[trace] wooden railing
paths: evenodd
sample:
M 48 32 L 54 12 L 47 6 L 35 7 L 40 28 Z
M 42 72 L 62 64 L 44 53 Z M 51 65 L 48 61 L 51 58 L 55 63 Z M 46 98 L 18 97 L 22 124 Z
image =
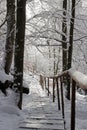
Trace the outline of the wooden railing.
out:
M 72 69 L 65 71 L 56 76 L 50 77 L 44 76 L 44 77 L 42 76 L 45 82 L 44 81 L 45 87 L 45 88 L 48 92 L 48 97 L 50 93 L 51 93 L 49 87 L 50 89 L 49 85 L 50 87 L 50 79 L 53 80 L 53 95 L 52 93 L 53 97 L 53 102 L 55 102 L 55 87 L 57 91 L 58 108 L 59 111 L 62 107 L 62 116 L 65 121 L 65 116 L 64 107 L 65 109 L 64 104 L 64 100 L 63 85 L 63 77 L 66 76 L 70 78 L 71 80 L 71 119 L 70 130 L 75 130 L 75 110 L 76 106 L 75 108 L 76 91 L 76 87 L 78 84 L 78 86 L 86 91 L 87 91 L 87 76 L 82 73 L 77 71 L 73 71 Z M 59 85 L 60 87 L 60 92 L 59 89 Z M 61 94 L 61 98 L 60 97 Z M 61 101 L 59 100 L 61 99 Z

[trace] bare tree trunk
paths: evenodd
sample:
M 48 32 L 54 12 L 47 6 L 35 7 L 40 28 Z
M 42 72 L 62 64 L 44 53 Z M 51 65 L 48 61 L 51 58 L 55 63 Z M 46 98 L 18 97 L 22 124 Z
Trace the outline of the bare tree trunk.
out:
M 76 0 L 72 0 L 72 5 L 71 16 L 70 25 L 70 29 L 69 42 L 70 46 L 69 44 L 68 57 L 68 68 L 69 70 L 72 66 L 72 59 L 73 45 L 73 38 L 74 28 L 75 14 L 75 4 Z M 66 96 L 69 100 L 70 98 L 70 79 L 68 76 L 68 81 L 67 92 Z
M 4 68 L 6 73 L 9 74 L 12 61 L 13 53 L 14 38 L 15 32 L 14 34 L 15 30 L 15 0 L 7 0 L 7 35 L 6 40 L 5 51 L 4 64 Z
M 62 35 L 62 56 L 63 56 L 62 60 L 63 58 L 62 63 L 63 67 L 63 71 L 67 70 L 67 43 L 65 43 L 67 39 L 66 37 L 67 35 L 67 25 L 66 18 L 67 4 L 67 0 L 63 0 L 63 18 L 62 27 L 62 31 L 64 35 Z
M 26 0 L 17 0 L 17 16 L 16 31 L 16 38 L 15 47 L 14 62 L 14 68 L 15 72 L 14 79 L 14 87 L 18 88 L 19 92 L 19 99 L 18 106 L 21 110 L 22 108 L 22 101 L 23 85 L 23 70 L 24 54 L 24 43 L 25 39 L 24 41 L 25 35 L 25 15 L 26 17 L 25 12 Z
M 67 0 L 63 0 L 63 16 L 62 29 L 63 34 L 62 37 L 62 69 L 63 71 L 67 70 L 67 42 L 66 44 L 67 38 L 67 21 L 66 17 L 67 9 Z M 67 84 L 67 79 L 64 75 L 63 77 L 63 80 L 64 84 Z

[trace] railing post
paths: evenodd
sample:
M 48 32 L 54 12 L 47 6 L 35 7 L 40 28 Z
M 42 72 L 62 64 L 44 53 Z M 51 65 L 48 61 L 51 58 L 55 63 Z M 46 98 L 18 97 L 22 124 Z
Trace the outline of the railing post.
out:
M 48 97 L 49 95 L 49 77 L 48 79 Z
M 65 118 L 64 107 L 64 101 L 63 88 L 63 81 L 61 80 L 63 80 L 61 76 L 60 78 L 60 87 L 61 93 L 61 97 L 62 109 L 62 117 Z
M 55 78 L 53 78 L 53 102 L 55 102 Z
M 46 76 L 45 78 L 45 90 L 46 88 Z
M 59 85 L 58 78 L 56 78 L 57 89 L 57 93 L 58 105 L 58 110 L 62 109 L 60 107 L 60 100 L 59 89 Z
M 44 80 L 45 90 L 46 88 L 46 78 L 45 76 Z
M 76 87 L 75 89 L 76 85 L 76 83 L 73 79 L 72 81 L 72 92 L 71 105 L 71 130 L 75 130 L 75 103 L 76 91 Z

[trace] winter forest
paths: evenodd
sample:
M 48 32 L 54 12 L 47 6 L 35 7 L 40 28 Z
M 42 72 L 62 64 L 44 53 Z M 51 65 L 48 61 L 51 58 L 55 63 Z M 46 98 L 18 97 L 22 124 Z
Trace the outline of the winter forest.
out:
M 87 0 L 0 0 L 0 130 L 50 130 L 87 130 L 87 42 Z

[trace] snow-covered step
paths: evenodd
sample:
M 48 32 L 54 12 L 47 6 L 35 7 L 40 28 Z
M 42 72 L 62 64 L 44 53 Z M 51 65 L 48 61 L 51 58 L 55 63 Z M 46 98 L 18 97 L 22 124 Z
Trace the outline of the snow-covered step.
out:
M 52 118 L 56 119 L 60 119 L 61 118 L 62 120 L 61 114 L 57 115 L 51 114 L 43 114 L 37 113 L 39 114 L 39 117 L 43 118 L 42 117 L 47 118 L 51 118 L 54 119 Z M 29 116 L 30 118 L 34 117 L 38 117 L 36 112 L 36 115 L 34 112 L 31 116 L 31 113 Z
M 61 120 L 57 120 L 53 119 L 55 120 L 51 119 L 53 120 L 41 119 L 42 120 L 34 119 L 26 119 L 25 121 L 21 121 L 20 124 L 29 123 L 30 124 L 34 123 L 35 124 L 41 123 L 42 124 L 48 124 L 52 125 L 57 124 L 63 125 L 64 121 L 60 119 Z
M 56 117 L 46 117 L 43 115 L 44 116 L 37 115 L 39 116 L 34 117 L 36 116 L 31 116 L 28 118 L 20 122 L 19 126 L 20 130 L 23 129 L 23 130 L 27 129 L 32 130 L 32 129 L 39 130 L 64 130 L 64 120 L 62 118 Z
M 53 125 L 47 124 L 37 124 L 31 123 L 33 124 L 26 123 L 24 123 L 20 125 L 19 128 L 24 129 L 29 129 L 30 130 L 30 129 L 43 130 L 64 130 L 63 125 L 57 124 Z
M 36 116 L 36 117 L 32 115 L 32 116 L 26 118 L 29 119 L 35 119 L 40 120 L 44 119 L 49 120 L 64 120 L 60 117 L 51 117 L 53 116 L 46 117 L 45 115 L 39 116 L 41 115 Z

